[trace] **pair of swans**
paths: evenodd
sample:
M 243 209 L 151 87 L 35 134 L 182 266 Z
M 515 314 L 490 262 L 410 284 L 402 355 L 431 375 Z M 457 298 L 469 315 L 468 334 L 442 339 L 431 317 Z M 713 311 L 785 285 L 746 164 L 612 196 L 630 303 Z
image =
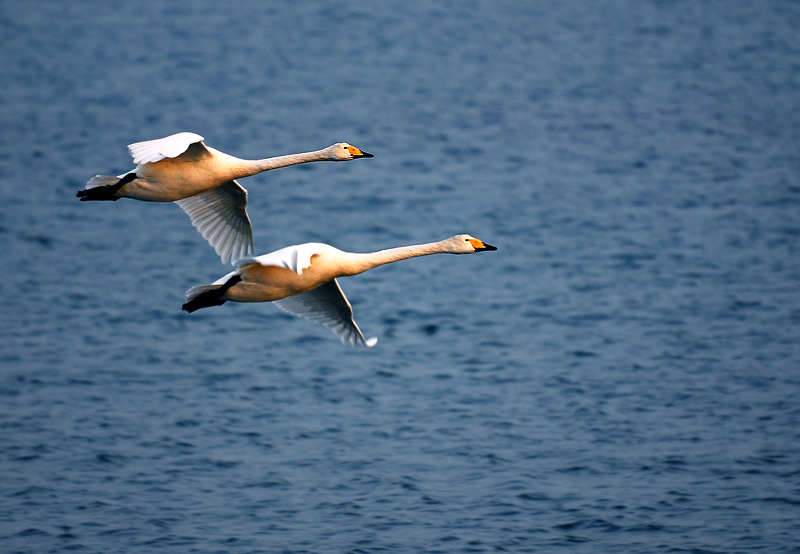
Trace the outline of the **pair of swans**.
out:
M 438 242 L 394 248 L 370 253 L 349 253 L 321 243 L 309 243 L 291 246 L 253 258 L 252 228 L 247 211 L 247 191 L 235 180 L 277 168 L 317 161 L 345 161 L 374 156 L 346 143 L 338 143 L 322 150 L 255 160 L 243 160 L 206 146 L 203 137 L 194 133 L 183 132 L 160 139 L 135 143 L 127 146 L 137 168 L 120 176 L 96 175 L 77 196 L 82 201 L 115 201 L 121 198 L 158 202 L 175 202 L 188 214 L 192 223 L 219 255 L 223 263 L 233 258 L 236 269 L 210 285 L 192 287 L 187 293 L 183 310 L 188 312 L 229 302 L 272 302 L 286 312 L 320 323 L 339 337 L 342 342 L 356 345 L 375 346 L 376 338 L 366 339 L 354 320 L 352 308 L 337 281 L 338 277 L 355 275 L 379 266 L 414 257 L 440 253 L 465 254 L 497 249 L 469 235 L 457 235 Z

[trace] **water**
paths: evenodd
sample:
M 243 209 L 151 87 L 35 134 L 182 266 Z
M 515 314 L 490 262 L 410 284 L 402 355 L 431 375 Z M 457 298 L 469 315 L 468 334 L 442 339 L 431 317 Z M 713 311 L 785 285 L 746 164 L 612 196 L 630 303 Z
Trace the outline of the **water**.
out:
M 800 340 L 800 152 L 800 8 L 795 2 L 464 2 L 448 5 L 411 0 L 380 5 L 333 3 L 33 2 L 0 8 L 0 143 L 0 236 L 4 244 L 0 301 L 0 548 L 5 552 L 706 552 L 800 552 Z M 434 256 L 388 266 L 342 282 L 364 333 L 381 339 L 374 350 L 344 348 L 328 331 L 264 305 L 227 305 L 189 315 L 180 311 L 184 290 L 227 272 L 176 206 L 129 202 L 81 204 L 74 194 L 93 174 L 130 170 L 125 144 L 187 130 L 203 134 L 209 145 L 246 158 L 312 150 L 343 139 L 377 155 L 373 160 L 293 167 L 246 179 L 258 254 L 299 242 L 324 241 L 346 250 L 366 251 L 469 232 L 501 248 L 496 252 L 466 257 Z

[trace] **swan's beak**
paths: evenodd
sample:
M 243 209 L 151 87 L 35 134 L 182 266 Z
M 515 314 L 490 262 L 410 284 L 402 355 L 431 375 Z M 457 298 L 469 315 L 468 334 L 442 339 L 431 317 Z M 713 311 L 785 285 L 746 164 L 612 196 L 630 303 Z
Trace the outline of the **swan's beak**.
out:
M 370 158 L 375 157 L 371 154 L 363 151 L 353 146 L 349 146 L 348 149 L 353 159 L 362 158 Z
M 482 241 L 478 239 L 469 239 L 470 244 L 472 245 L 476 252 L 487 251 L 493 251 L 497 250 L 497 247 L 487 244 Z

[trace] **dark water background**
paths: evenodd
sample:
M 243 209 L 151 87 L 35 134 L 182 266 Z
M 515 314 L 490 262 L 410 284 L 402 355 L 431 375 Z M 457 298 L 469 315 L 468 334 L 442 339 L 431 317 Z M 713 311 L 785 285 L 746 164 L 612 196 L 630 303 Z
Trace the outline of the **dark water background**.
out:
M 791 1 L 429 2 L 43 2 L 0 2 L 0 236 L 3 246 L 0 295 L 0 548 L 4 552 L 487 552 L 652 553 L 800 552 L 800 4 Z M 266 305 L 229 305 L 188 315 L 180 311 L 184 290 L 227 272 L 176 205 L 129 202 L 80 204 L 74 195 L 94 173 L 130 170 L 126 144 L 186 130 L 201 133 L 209 145 L 245 158 L 309 151 L 344 139 L 376 155 L 374 160 L 287 168 L 245 180 L 259 253 L 311 240 L 358 252 L 435 240 L 466 231 L 500 247 L 498 252 L 475 256 L 433 256 L 388 266 L 342 282 L 365 334 L 381 338 L 374 350 L 346 348 L 325 330 Z

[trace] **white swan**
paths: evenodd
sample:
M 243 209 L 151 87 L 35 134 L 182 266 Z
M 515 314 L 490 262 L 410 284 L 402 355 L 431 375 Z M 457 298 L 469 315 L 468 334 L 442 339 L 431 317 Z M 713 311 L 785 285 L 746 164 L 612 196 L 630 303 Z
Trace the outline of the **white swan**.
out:
M 335 278 L 355 275 L 379 266 L 414 257 L 440 253 L 465 254 L 497 249 L 465 233 L 438 242 L 393 248 L 371 253 L 355 253 L 345 252 L 326 244 L 310 243 L 292 246 L 254 258 L 235 260 L 236 269 L 210 285 L 195 286 L 188 290 L 183 310 L 190 312 L 206 307 L 221 305 L 227 301 L 244 302 L 272 302 L 285 311 L 321 324 L 338 336 L 343 343 L 362 344 L 371 347 L 377 342 L 377 338 L 365 339 L 354 320 L 351 306 Z
M 321 150 L 257 160 L 240 159 L 206 146 L 203 137 L 195 133 L 183 132 L 160 139 L 131 144 L 127 147 L 137 168 L 120 176 L 97 175 L 88 182 L 85 189 L 76 193 L 81 201 L 102 200 L 113 201 L 124 198 L 155 202 L 176 202 L 189 216 L 193 224 L 219 255 L 223 262 L 253 254 L 252 228 L 246 209 L 248 192 L 235 180 L 273 169 L 314 161 L 343 161 L 374 156 L 346 143 L 338 143 Z

